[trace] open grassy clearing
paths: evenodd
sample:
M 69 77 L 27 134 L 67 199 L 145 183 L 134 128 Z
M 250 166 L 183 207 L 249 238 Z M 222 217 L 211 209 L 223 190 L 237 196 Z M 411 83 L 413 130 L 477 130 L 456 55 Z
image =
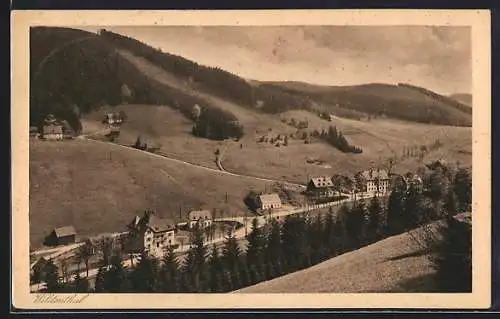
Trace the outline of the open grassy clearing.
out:
M 191 132 L 193 124 L 190 120 L 186 119 L 182 114 L 167 106 L 141 105 L 123 105 L 108 109 L 113 112 L 125 111 L 128 120 L 122 124 L 119 137 L 115 139 L 115 143 L 126 145 L 133 145 L 139 135 L 143 142 L 153 141 L 162 145 L 159 153 L 164 154 L 170 157 L 209 167 L 216 168 L 214 151 L 223 147 L 223 142 L 194 137 Z M 100 123 L 104 116 L 104 110 L 88 114 L 82 121 L 84 129 L 88 126 L 90 131 L 97 132 L 106 126 Z
M 243 215 L 246 208 L 242 200 L 249 190 L 261 191 L 268 187 L 268 183 L 252 179 L 235 177 L 150 156 L 146 153 L 125 149 L 114 145 L 76 139 L 72 141 L 58 142 L 47 142 L 35 140 L 30 141 L 30 239 L 33 249 L 42 245 L 43 237 L 56 227 L 72 224 L 80 235 L 95 235 L 100 233 L 124 231 L 125 225 L 137 214 L 141 214 L 145 208 L 155 209 L 160 216 L 178 219 L 180 207 L 184 218 L 190 209 L 211 208 L 223 209 L 234 215 Z
M 330 122 L 323 120 L 311 113 L 304 111 L 289 111 L 281 115 L 286 118 L 294 118 L 298 121 L 307 120 L 309 124 L 308 131 L 326 129 L 331 125 L 336 125 L 350 143 L 363 149 L 363 154 L 350 154 L 342 153 L 326 143 L 318 142 L 306 144 L 301 140 L 290 140 L 288 147 L 276 147 L 268 143 L 260 144 L 253 140 L 247 139 L 243 149 L 232 148 L 225 154 L 223 162 L 225 168 L 238 173 L 264 175 L 275 178 L 282 178 L 304 183 L 308 176 L 325 174 L 330 175 L 341 172 L 351 174 L 369 166 L 371 162 L 386 164 L 388 158 L 394 155 L 401 156 L 402 152 L 405 147 L 428 145 L 438 139 L 444 144 L 441 148 L 428 153 L 423 159 L 424 163 L 441 157 L 451 163 L 458 161 L 463 165 L 471 165 L 472 137 L 471 128 L 419 124 L 392 120 L 373 120 L 369 122 L 337 118 Z M 393 169 L 402 172 L 413 170 L 422 165 L 416 157 L 400 161 Z M 323 161 L 322 165 L 309 164 L 305 161 L 309 158 L 316 158 Z
M 236 293 L 372 293 L 395 292 L 403 293 L 416 292 L 435 292 L 432 279 L 433 270 L 426 256 L 421 253 L 419 247 L 412 240 L 409 234 L 397 235 L 357 250 L 336 257 L 306 269 L 236 291 Z

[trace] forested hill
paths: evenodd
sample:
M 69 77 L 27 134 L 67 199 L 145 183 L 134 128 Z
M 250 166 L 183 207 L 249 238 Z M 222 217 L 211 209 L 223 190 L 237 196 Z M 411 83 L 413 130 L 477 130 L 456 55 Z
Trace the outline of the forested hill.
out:
M 329 107 L 353 110 L 369 115 L 382 116 L 416 122 L 460 126 L 472 126 L 472 111 L 470 107 L 458 101 L 423 88 L 406 84 L 391 85 L 387 84 L 374 83 L 352 86 L 323 86 L 297 82 L 267 82 L 266 85 L 282 90 L 286 92 L 308 97 L 316 102 Z
M 65 28 L 45 27 L 33 27 L 30 33 L 30 121 L 31 125 L 40 125 L 46 115 L 52 113 L 59 118 L 66 119 L 77 132 L 82 128 L 79 119 L 80 114 L 88 112 L 104 105 L 117 105 L 127 98 L 139 102 L 147 102 L 149 82 L 133 66 L 116 54 L 114 48 L 98 35 L 84 31 Z M 127 86 L 134 95 L 125 97 L 123 93 L 123 86 Z
M 108 37 L 84 31 L 67 28 L 45 27 L 36 27 L 31 29 L 30 36 L 30 124 L 40 126 L 47 114 L 52 113 L 58 118 L 67 120 L 76 132 L 81 130 L 80 116 L 103 106 L 112 106 L 125 103 L 167 105 L 179 109 L 187 118 L 192 118 L 192 109 L 195 104 L 199 104 L 209 111 L 204 114 L 210 117 L 210 122 L 217 126 L 223 126 L 238 119 L 232 114 L 218 109 L 209 103 L 175 90 L 153 80 L 138 70 L 134 65 L 117 53 L 113 42 Z
M 187 117 L 191 117 L 192 107 L 197 103 L 210 110 L 220 123 L 238 120 L 231 112 L 221 110 L 209 101 L 201 100 L 193 95 L 157 82 L 139 71 L 134 65 L 117 53 L 117 49 L 128 51 L 137 56 L 142 57 L 198 90 L 219 97 L 256 112 L 277 114 L 291 109 L 304 109 L 316 112 L 328 112 L 338 116 L 358 117 L 366 115 L 383 116 L 412 121 L 448 125 L 471 126 L 472 116 L 461 103 L 426 90 L 420 90 L 403 85 L 397 86 L 374 84 L 346 87 L 319 87 L 314 85 L 250 81 L 218 68 L 203 66 L 179 56 L 166 53 L 131 38 L 103 30 L 97 34 L 68 28 L 36 27 L 30 31 L 30 72 L 31 92 L 30 119 L 31 125 L 39 125 L 48 112 L 66 120 L 78 132 L 81 128 L 79 115 L 105 106 L 125 103 L 170 105 L 180 110 Z

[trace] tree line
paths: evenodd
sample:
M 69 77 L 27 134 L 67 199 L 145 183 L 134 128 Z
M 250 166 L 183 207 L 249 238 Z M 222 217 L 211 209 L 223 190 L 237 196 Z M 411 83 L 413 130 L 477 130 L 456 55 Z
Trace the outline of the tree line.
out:
M 320 132 L 316 130 L 312 132 L 312 136 L 319 138 L 325 141 L 340 151 L 344 153 L 351 153 L 358 154 L 362 153 L 362 148 L 349 144 L 345 137 L 341 131 L 337 130 L 336 126 L 330 126 L 327 132 L 324 130 Z
M 221 247 L 207 247 L 204 243 L 202 229 L 195 229 L 190 240 L 190 249 L 183 261 L 168 247 L 162 260 L 153 259 L 143 252 L 137 265 L 130 270 L 124 268 L 118 252 L 103 260 L 96 279 L 94 292 L 227 292 L 232 291 L 309 267 L 330 258 L 359 248 L 387 237 L 403 233 L 438 220 L 445 220 L 445 226 L 438 229 L 445 241 L 428 241 L 425 245 L 433 266 L 437 271 L 437 282 L 439 291 L 468 291 L 471 286 L 470 250 L 471 244 L 470 229 L 453 221 L 453 215 L 471 210 L 471 177 L 465 168 L 452 173 L 439 169 L 430 173 L 433 178 L 427 180 L 424 191 L 414 187 L 405 188 L 395 187 L 388 197 L 374 197 L 369 200 L 356 200 L 349 204 L 344 204 L 337 210 L 330 209 L 327 213 L 291 215 L 280 221 L 272 220 L 261 228 L 255 218 L 252 223 L 252 230 L 247 237 L 246 250 L 232 232 L 228 233 Z M 48 291 L 89 291 L 87 280 L 78 276 L 71 284 L 62 284 L 57 281 L 56 269 L 46 275 Z M 451 276 L 454 268 L 461 270 L 460 276 Z

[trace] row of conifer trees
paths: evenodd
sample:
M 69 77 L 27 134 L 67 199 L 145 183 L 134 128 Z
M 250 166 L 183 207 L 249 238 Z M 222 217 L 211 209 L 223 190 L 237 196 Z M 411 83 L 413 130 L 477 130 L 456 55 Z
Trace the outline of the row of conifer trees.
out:
M 305 268 L 346 252 L 354 250 L 387 237 L 405 232 L 438 219 L 442 219 L 470 209 L 470 177 L 459 170 L 450 181 L 451 174 L 439 173 L 441 177 L 452 183 L 441 182 L 441 188 L 435 185 L 430 191 L 423 192 L 416 188 L 404 189 L 394 188 L 389 197 L 375 197 L 366 202 L 359 200 L 343 205 L 338 209 L 331 209 L 326 214 L 304 215 L 290 215 L 281 223 L 274 220 L 263 227 L 258 228 L 256 218 L 253 222 L 253 229 L 248 235 L 246 249 L 230 232 L 226 237 L 221 247 L 207 247 L 204 243 L 202 230 L 198 229 L 193 232 L 190 244 L 191 248 L 185 257 L 178 257 L 170 247 L 162 260 L 156 260 L 143 253 L 139 261 L 131 270 L 125 269 L 118 253 L 111 258 L 109 264 L 103 262 L 96 279 L 94 292 L 229 292 Z M 57 283 L 57 275 L 48 272 L 46 279 L 48 291 L 89 291 L 87 279 L 78 277 L 70 284 Z M 460 236 L 465 242 L 449 244 L 470 248 L 470 232 L 464 236 Z M 457 277 L 442 283 L 442 290 L 448 289 L 446 285 L 457 285 Z M 434 260 L 441 260 L 441 264 L 435 264 L 441 274 L 448 274 L 444 269 L 443 258 Z M 463 266 L 466 279 L 470 267 Z M 468 281 L 458 288 L 468 287 Z

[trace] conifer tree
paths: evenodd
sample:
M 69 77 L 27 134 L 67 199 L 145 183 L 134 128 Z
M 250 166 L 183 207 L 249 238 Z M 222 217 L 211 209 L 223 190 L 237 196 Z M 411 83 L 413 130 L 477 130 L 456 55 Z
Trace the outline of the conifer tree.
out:
M 357 201 L 353 203 L 351 208 L 350 213 L 345 216 L 345 221 L 346 233 L 348 236 L 349 240 L 348 244 L 350 248 L 357 248 L 364 243 L 365 232 L 366 220 L 366 209 L 365 205 L 363 201 Z
M 456 196 L 457 202 L 457 209 L 461 212 L 471 211 L 472 195 L 472 180 L 470 175 L 468 171 L 464 168 L 460 168 L 455 175 L 453 182 L 453 188 Z
M 132 287 L 135 292 L 142 293 L 149 293 L 157 291 L 157 284 L 156 280 L 157 276 L 156 269 L 157 271 L 157 266 L 155 260 L 150 257 L 144 250 L 141 254 L 140 260 L 137 265 L 135 269 L 131 272 L 131 281 Z
M 447 193 L 443 208 L 446 215 L 450 215 L 450 216 L 455 214 L 458 212 L 457 205 L 457 197 L 456 197 L 454 189 L 450 188 Z
M 87 278 L 83 278 L 81 277 L 79 272 L 77 272 L 74 279 L 73 283 L 74 291 L 77 293 L 85 293 L 89 292 L 89 283 Z
M 105 290 L 104 284 L 106 269 L 104 266 L 100 266 L 97 273 L 94 286 L 94 291 L 97 293 L 107 292 Z
M 161 286 L 162 292 L 166 292 L 170 293 L 179 291 L 179 269 L 180 267 L 179 262 L 175 254 L 174 250 L 172 246 L 168 246 L 166 247 L 163 259 L 163 263 L 160 269 Z
M 240 272 L 241 268 L 240 259 L 242 253 L 236 238 L 230 230 L 226 236 L 224 243 L 222 254 L 222 261 L 225 269 L 230 273 L 233 286 L 232 289 L 237 289 L 241 284 Z
M 256 217 L 252 221 L 252 225 L 250 234 L 248 236 L 247 240 L 248 240 L 246 256 L 247 264 L 250 266 L 260 266 L 263 262 L 264 253 L 265 245 L 265 238 L 261 228 L 258 227 L 258 221 Z
M 368 237 L 370 241 L 374 241 L 378 240 L 382 236 L 383 226 L 383 208 L 380 201 L 379 197 L 373 197 L 370 202 L 368 209 L 368 220 L 367 231 Z
M 466 222 L 460 222 L 451 216 L 447 216 L 445 225 L 439 229 L 441 239 L 436 241 L 433 246 L 433 252 L 431 259 L 433 267 L 436 271 L 436 281 L 440 292 L 462 292 L 464 293 L 472 291 L 472 263 L 471 259 L 472 255 L 472 229 L 470 224 Z
M 220 257 L 219 252 L 215 244 L 213 244 L 212 250 L 208 262 L 210 269 L 209 287 L 211 292 L 219 292 L 223 291 L 224 287 L 221 278 L 222 280 L 223 271 L 222 262 Z
M 206 272 L 205 266 L 207 254 L 207 250 L 204 244 L 203 237 L 203 233 L 201 229 L 196 225 L 192 233 L 191 242 L 191 247 L 188 253 L 184 269 L 189 279 L 189 284 L 195 292 L 203 292 L 206 288 L 205 278 Z
M 389 235 L 394 235 L 403 232 L 405 223 L 404 219 L 403 202 L 403 194 L 397 189 L 393 189 L 390 195 L 388 200 L 387 213 L 387 230 Z
M 403 202 L 404 210 L 404 224 L 406 230 L 412 229 L 416 227 L 421 223 L 424 216 L 424 212 L 423 201 L 424 199 L 422 194 L 415 189 L 412 185 L 407 192 Z
M 266 239 L 266 245 L 265 250 L 267 275 L 268 279 L 273 278 L 280 274 L 279 268 L 279 264 L 281 263 L 282 254 L 281 241 L 281 226 L 274 220 L 270 221 L 270 230 Z
M 47 292 L 58 292 L 60 287 L 59 279 L 58 270 L 57 266 L 50 260 L 46 263 L 45 270 L 45 283 L 46 281 Z
M 119 254 L 114 254 L 110 259 L 110 265 L 109 269 L 105 272 L 103 280 L 103 287 L 105 291 L 110 293 L 119 292 L 123 291 L 123 284 L 125 280 L 125 271 L 121 260 Z

